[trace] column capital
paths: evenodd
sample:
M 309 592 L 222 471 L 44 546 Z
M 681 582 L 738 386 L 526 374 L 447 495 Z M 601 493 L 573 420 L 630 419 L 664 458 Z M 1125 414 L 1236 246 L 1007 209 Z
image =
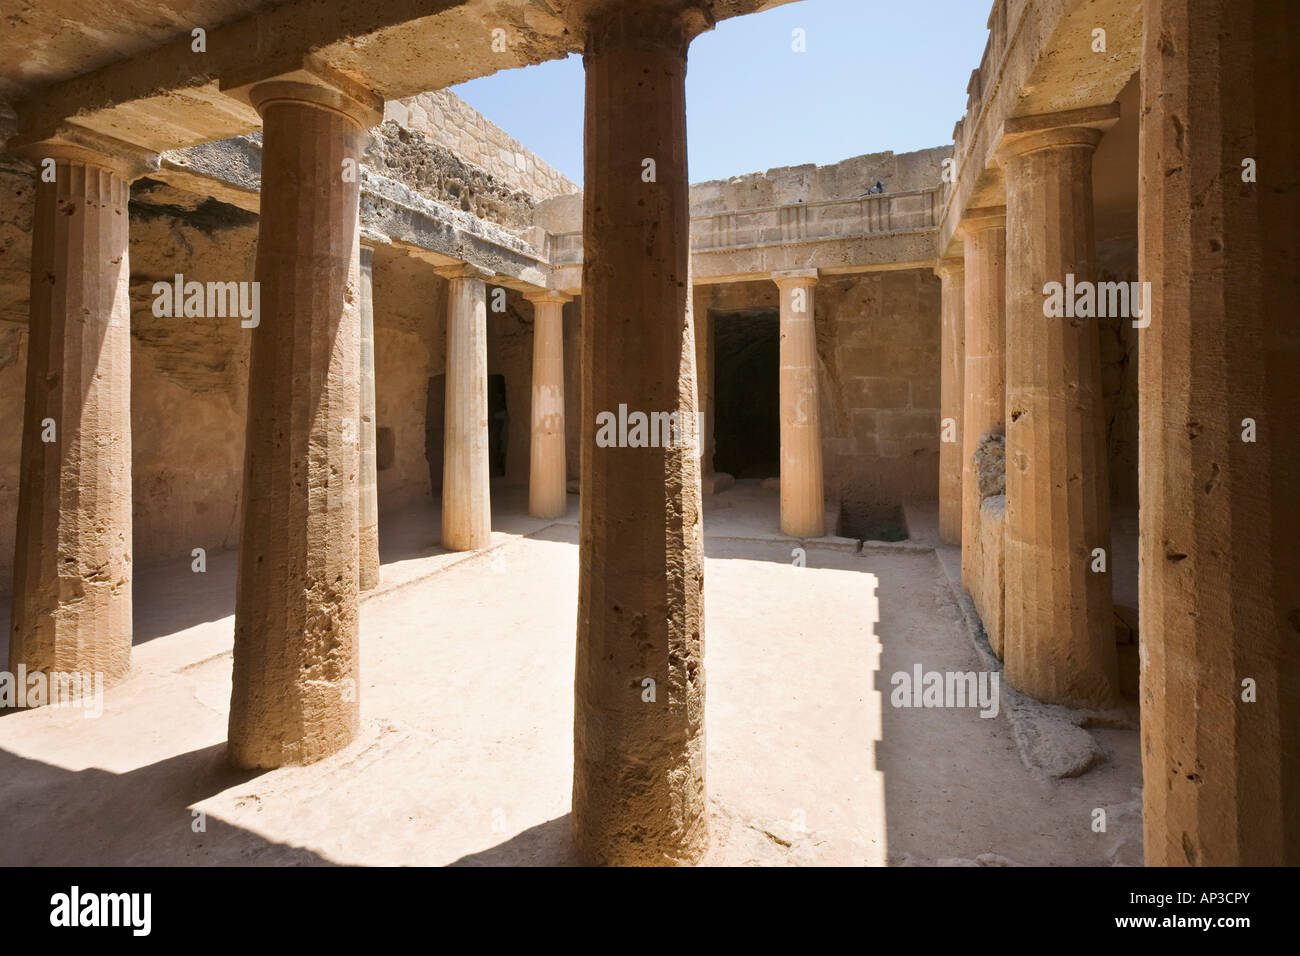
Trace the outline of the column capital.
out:
M 524 293 L 524 298 L 535 304 L 540 303 L 558 303 L 562 304 L 571 301 L 573 297 L 561 291 L 548 289 L 532 290 Z
M 250 105 L 261 115 L 274 103 L 293 102 L 342 113 L 364 129 L 382 123 L 384 104 L 382 96 L 334 69 L 306 57 L 272 62 L 249 70 L 223 74 L 219 86 L 223 93 Z
M 994 154 L 995 162 L 1000 165 L 1017 156 L 1042 149 L 1072 147 L 1095 148 L 1106 131 L 1119 122 L 1120 108 L 1118 102 L 1072 110 L 1011 118 L 1003 122 Z
M 684 54 L 693 38 L 715 27 L 715 18 L 708 5 L 700 0 L 680 0 L 659 8 L 629 10 L 623 0 L 608 0 L 603 7 L 585 17 L 584 30 L 585 38 L 584 55 L 599 54 L 610 48 L 627 47 L 668 49 Z
M 131 182 L 160 168 L 160 158 L 158 154 L 124 141 L 85 129 L 65 125 L 49 137 L 37 140 L 25 140 L 19 137 L 10 140 L 6 147 L 7 151 L 39 165 L 46 159 L 84 164 L 108 170 Z
M 819 270 L 815 268 L 807 269 L 784 270 L 771 273 L 771 278 L 779 287 L 784 288 L 786 284 L 811 286 L 815 284 L 819 277 Z
M 495 276 L 494 272 L 471 264 L 458 262 L 435 267 L 435 272 L 440 276 L 447 279 L 466 278 L 472 279 L 489 280 Z
M 949 278 L 958 274 L 964 272 L 964 258 L 960 256 L 950 256 L 937 261 L 933 268 L 933 272 L 942 279 Z
M 380 233 L 367 229 L 361 229 L 359 232 L 359 241 L 362 249 L 372 251 L 376 248 L 382 246 L 388 246 L 392 244 L 390 238 Z
M 984 230 L 995 228 L 1006 228 L 1006 205 L 992 206 L 968 208 L 961 217 L 954 232 L 959 237 L 965 239 Z

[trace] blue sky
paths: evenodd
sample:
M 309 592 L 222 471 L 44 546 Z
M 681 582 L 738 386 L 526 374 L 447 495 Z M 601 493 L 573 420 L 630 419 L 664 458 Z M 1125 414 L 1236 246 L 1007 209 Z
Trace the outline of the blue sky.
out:
M 854 155 L 891 149 L 900 152 L 950 143 L 952 128 L 964 110 L 969 74 L 979 63 L 987 36 L 985 25 L 992 0 L 804 0 L 765 12 L 727 20 L 694 41 L 689 52 L 687 90 L 690 179 L 696 182 L 799 163 L 829 164 Z M 583 70 L 580 56 L 499 73 L 453 87 L 454 92 L 576 183 L 582 179 Z M 792 52 L 792 30 L 805 31 L 806 53 Z

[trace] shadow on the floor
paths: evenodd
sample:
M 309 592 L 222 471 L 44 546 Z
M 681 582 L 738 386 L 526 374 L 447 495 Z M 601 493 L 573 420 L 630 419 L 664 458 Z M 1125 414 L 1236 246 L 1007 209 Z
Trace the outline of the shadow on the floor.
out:
M 133 647 L 202 624 L 221 620 L 234 615 L 237 562 L 237 552 L 233 550 L 208 551 L 204 558 L 206 570 L 201 573 L 193 571 L 193 559 L 187 556 L 137 567 L 133 577 Z
M 454 867 L 467 866 L 582 866 L 583 863 L 570 839 L 571 814 L 564 815 L 525 830 L 494 847 L 462 857 L 449 865 Z
M 201 858 L 205 864 L 333 865 L 329 861 L 303 848 L 278 844 L 209 816 L 202 820 L 203 832 L 194 832 L 199 821 L 190 806 L 258 776 L 261 771 L 240 771 L 228 767 L 224 741 L 118 775 L 95 767 L 74 772 L 0 750 L 0 803 L 6 810 L 0 817 L 0 865 L 188 865 Z

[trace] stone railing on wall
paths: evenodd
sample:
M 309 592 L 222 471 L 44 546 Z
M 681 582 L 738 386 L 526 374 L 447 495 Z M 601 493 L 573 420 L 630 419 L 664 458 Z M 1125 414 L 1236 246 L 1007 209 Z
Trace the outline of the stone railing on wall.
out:
M 936 227 L 939 210 L 939 188 L 934 188 L 899 193 L 867 195 L 855 199 L 800 203 L 725 211 L 691 219 L 691 247 L 693 251 L 709 251 L 754 246 L 932 229 Z
M 420 132 L 432 142 L 442 146 L 463 160 L 477 165 L 514 188 L 522 190 L 538 201 L 579 191 L 579 187 L 448 90 L 440 90 L 386 103 L 384 117 L 408 129 Z
M 691 252 L 707 257 L 716 253 L 789 250 L 803 250 L 802 255 L 824 260 L 827 266 L 876 265 L 895 260 L 909 263 L 915 258 L 932 256 L 933 233 L 939 224 L 942 196 L 941 187 L 889 194 L 868 195 L 857 198 L 721 211 L 691 218 Z M 557 269 L 579 265 L 584 255 L 581 231 L 545 233 L 544 257 Z M 776 261 L 772 255 L 744 256 L 733 265 L 740 272 L 763 272 Z M 844 255 L 812 252 L 817 244 L 838 241 Z M 898 259 L 886 239 L 907 237 L 899 249 L 907 252 Z M 866 243 L 885 243 L 883 247 L 865 255 Z M 706 277 L 702 271 L 696 281 Z

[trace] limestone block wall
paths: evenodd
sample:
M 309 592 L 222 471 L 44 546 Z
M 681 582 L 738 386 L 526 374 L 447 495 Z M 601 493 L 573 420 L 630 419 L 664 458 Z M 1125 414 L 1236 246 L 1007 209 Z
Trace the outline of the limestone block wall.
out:
M 579 187 L 448 90 L 440 90 L 389 102 L 385 105 L 385 119 L 393 121 L 408 129 L 418 131 L 429 139 L 538 200 L 579 192 Z
M 870 273 L 854 277 L 834 277 L 819 281 L 815 306 L 818 313 L 818 347 L 823 366 L 823 435 L 827 496 L 840 499 L 847 510 L 863 510 L 868 514 L 881 505 L 896 505 L 906 499 L 937 500 L 940 409 L 940 282 L 929 269 Z
M 951 153 L 951 147 L 943 146 L 929 149 L 899 154 L 889 151 L 862 155 L 824 166 L 812 164 L 778 168 L 728 178 L 692 184 L 690 195 L 692 217 L 748 208 L 859 198 L 879 180 L 889 194 L 933 187 L 941 182 L 942 163 Z

